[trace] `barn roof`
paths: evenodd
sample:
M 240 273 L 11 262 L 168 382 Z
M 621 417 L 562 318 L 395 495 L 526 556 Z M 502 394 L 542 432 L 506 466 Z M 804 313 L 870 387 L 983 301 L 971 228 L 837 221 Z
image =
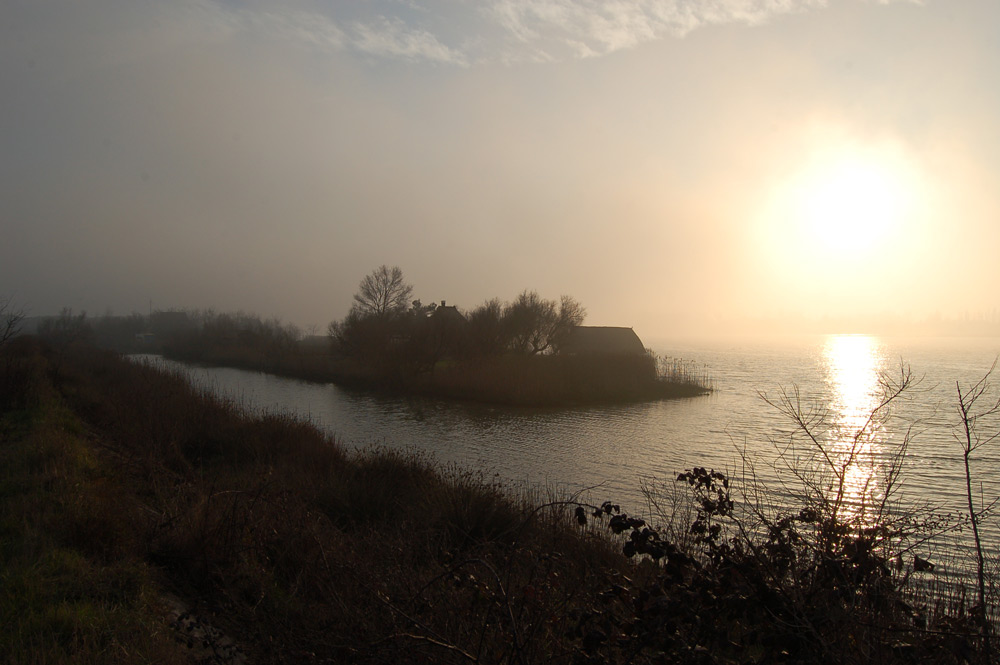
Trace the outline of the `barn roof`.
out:
M 594 326 L 577 326 L 570 330 L 560 346 L 560 352 L 566 354 L 633 354 L 640 355 L 645 353 L 645 348 L 640 339 L 632 328 L 624 327 Z

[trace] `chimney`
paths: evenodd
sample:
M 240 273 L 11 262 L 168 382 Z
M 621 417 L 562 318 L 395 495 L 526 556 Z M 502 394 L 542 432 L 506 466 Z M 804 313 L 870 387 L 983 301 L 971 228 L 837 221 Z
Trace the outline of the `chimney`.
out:
M 446 301 L 444 300 L 441 301 L 441 306 L 442 308 L 446 306 Z

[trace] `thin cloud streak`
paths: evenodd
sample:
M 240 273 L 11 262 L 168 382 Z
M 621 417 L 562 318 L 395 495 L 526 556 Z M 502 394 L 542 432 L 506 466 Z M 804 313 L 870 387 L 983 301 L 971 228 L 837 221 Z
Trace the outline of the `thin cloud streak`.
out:
M 573 57 L 589 57 L 605 55 L 662 38 L 683 36 L 701 27 L 731 23 L 758 25 L 776 15 L 825 6 L 824 0 L 769 0 L 754 2 L 743 0 L 722 0 L 710 2 L 634 0 L 608 3 L 597 0 L 500 0 L 489 10 L 491 17 L 529 52 L 534 51 L 536 59 L 549 59 L 553 50 L 565 50 Z
M 353 46 L 364 53 L 384 57 L 399 57 L 409 60 L 448 63 L 463 66 L 467 63 L 466 58 L 460 53 L 444 45 L 432 34 L 424 30 L 410 30 L 402 20 L 379 17 L 376 21 L 367 23 L 358 23 L 353 26 L 354 37 Z
M 775 16 L 825 8 L 829 0 L 675 0 L 669 3 L 657 0 L 499 0 L 473 9 L 445 2 L 371 3 L 351 7 L 349 12 L 338 6 L 325 13 L 314 11 L 276 12 L 251 6 L 234 8 L 206 1 L 195 5 L 227 28 L 237 25 L 329 51 L 348 51 L 371 57 L 466 67 L 474 64 L 548 62 L 604 56 L 665 38 L 682 37 L 702 27 L 727 24 L 762 25 Z M 870 0 L 878 4 L 919 0 Z

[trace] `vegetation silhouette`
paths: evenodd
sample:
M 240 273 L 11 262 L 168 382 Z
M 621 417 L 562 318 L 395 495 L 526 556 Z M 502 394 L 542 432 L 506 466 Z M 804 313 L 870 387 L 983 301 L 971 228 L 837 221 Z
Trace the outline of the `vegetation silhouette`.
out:
M 3 346 L 7 341 L 15 336 L 20 332 L 21 326 L 25 316 L 24 311 L 16 306 L 12 296 L 0 299 L 0 346 Z
M 362 316 L 387 317 L 405 311 L 409 305 L 412 292 L 412 286 L 404 282 L 402 270 L 397 267 L 389 267 L 382 265 L 371 273 L 363 278 L 359 286 L 359 291 L 354 296 L 354 304 L 352 309 Z
M 651 511 L 639 517 L 612 503 L 524 493 L 477 473 L 439 469 L 418 456 L 376 449 L 352 455 L 311 425 L 284 415 L 247 412 L 195 389 L 184 378 L 75 341 L 57 346 L 23 335 L 0 348 L 0 517 L 2 581 L 0 647 L 12 662 L 97 662 L 622 663 L 988 663 L 996 652 L 996 591 L 990 565 L 970 568 L 975 591 L 967 592 L 962 580 L 939 578 L 926 556 L 928 540 L 967 524 L 893 501 L 892 486 L 869 484 L 863 502 L 835 490 L 846 463 L 864 462 L 861 451 L 841 450 L 824 466 L 795 466 L 801 455 L 777 455 L 775 465 L 790 463 L 779 502 L 750 469 L 734 474 L 694 467 L 648 490 Z M 972 453 L 991 442 L 998 430 L 995 393 L 988 377 L 960 393 Z M 859 442 L 890 415 L 892 403 L 912 385 L 904 371 L 855 438 Z M 804 426 L 795 446 L 828 452 L 821 429 L 797 407 L 787 413 Z M 889 455 L 881 477 L 899 480 L 906 455 Z M 970 518 L 982 522 L 990 506 L 970 504 Z M 997 550 L 977 538 L 976 551 L 989 560 Z
M 159 353 L 174 360 L 262 371 L 311 381 L 336 383 L 347 386 L 451 399 L 523 406 L 575 406 L 697 396 L 711 391 L 711 380 L 688 364 L 657 356 L 645 348 L 630 328 L 582 326 L 587 311 L 569 295 L 551 301 L 528 289 L 509 302 L 494 297 L 466 312 L 443 301 L 426 304 L 412 297 L 413 290 L 398 267 L 381 266 L 362 278 L 348 315 L 329 324 L 326 336 L 305 335 L 295 326 L 247 312 L 224 313 L 213 310 L 152 311 L 149 315 L 87 317 L 68 308 L 39 322 L 36 333 L 57 345 L 92 342 L 104 348 L 131 353 Z M 13 316 L 9 330 L 15 330 L 20 318 Z
M 333 355 L 340 363 L 342 377 L 355 382 L 444 397 L 502 403 L 540 405 L 628 401 L 700 394 L 707 391 L 707 385 L 689 377 L 657 374 L 657 359 L 639 345 L 637 355 L 611 347 L 573 353 L 566 344 L 581 327 L 587 312 L 574 298 L 563 295 L 558 301 L 543 298 L 535 291 L 525 290 L 509 303 L 493 297 L 465 314 L 443 301 L 426 305 L 415 299 L 407 309 L 397 297 L 392 308 L 366 306 L 391 287 L 400 294 L 412 292 L 398 268 L 381 267 L 362 280 L 353 308 L 343 320 L 332 322 L 329 328 Z
M 509 303 L 494 297 L 466 312 L 443 301 L 426 304 L 413 296 L 400 268 L 382 265 L 361 280 L 352 308 L 344 318 L 330 323 L 327 338 L 305 337 L 293 326 L 247 313 L 177 312 L 169 328 L 151 320 L 148 331 L 109 345 L 120 350 L 156 351 L 177 360 L 258 370 L 309 380 L 443 398 L 528 406 L 584 405 L 695 396 L 709 392 L 711 381 L 689 367 L 646 351 L 632 329 L 624 328 L 589 328 L 582 325 L 587 311 L 569 295 L 550 301 L 527 289 Z M 137 322 L 130 319 L 114 323 L 103 320 L 95 327 L 107 336 Z M 602 342 L 596 345 L 578 343 L 585 331 Z M 632 345 L 615 340 L 616 335 Z

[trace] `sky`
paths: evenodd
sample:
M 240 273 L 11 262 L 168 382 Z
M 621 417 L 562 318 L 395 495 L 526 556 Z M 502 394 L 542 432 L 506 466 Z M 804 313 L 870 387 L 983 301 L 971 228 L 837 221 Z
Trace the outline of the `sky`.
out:
M 0 9 L 0 290 L 34 316 L 69 308 L 96 314 L 184 308 L 255 312 L 319 331 L 346 314 L 361 278 L 379 265 L 400 266 L 418 298 L 471 308 L 492 297 L 511 300 L 526 288 L 552 299 L 568 294 L 587 307 L 587 324 L 633 326 L 642 337 L 829 324 L 837 332 L 867 332 L 881 324 L 978 316 L 1000 323 L 1000 4 L 994 0 L 576 0 L 414 0 L 302 1 L 7 0 Z

